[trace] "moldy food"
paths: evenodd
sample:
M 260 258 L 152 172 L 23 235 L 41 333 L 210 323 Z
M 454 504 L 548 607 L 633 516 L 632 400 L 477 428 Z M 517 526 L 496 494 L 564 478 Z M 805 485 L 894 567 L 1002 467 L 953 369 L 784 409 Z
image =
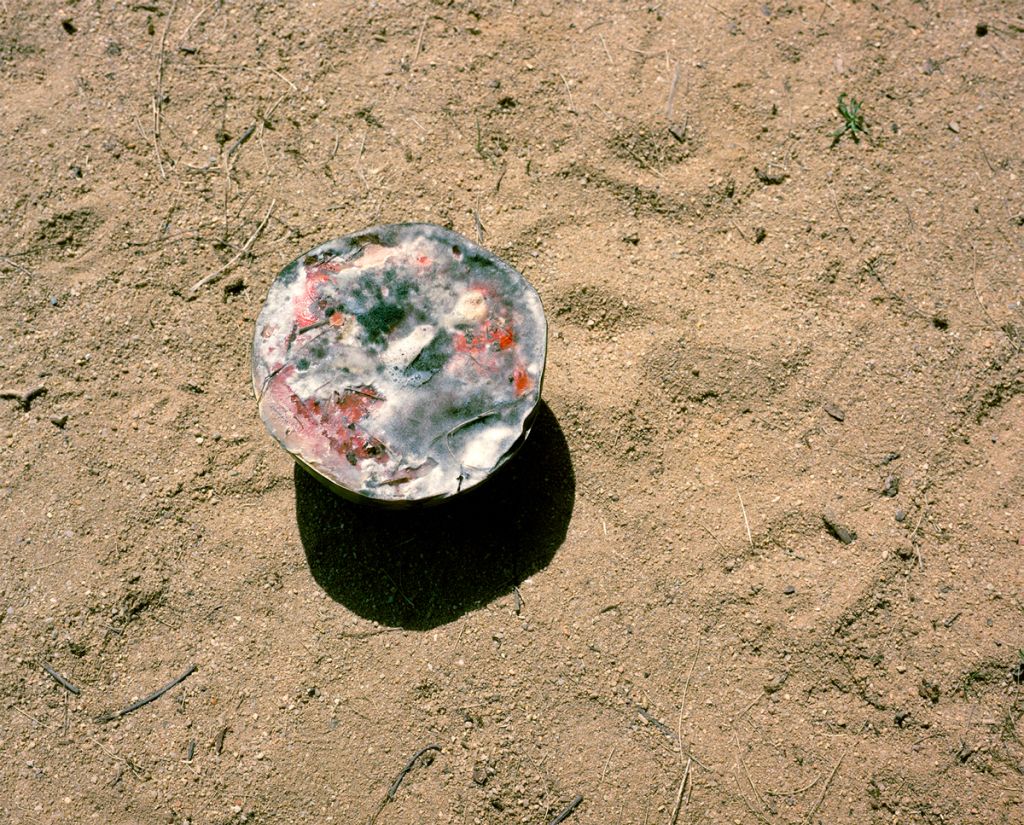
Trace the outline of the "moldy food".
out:
M 256 324 L 253 351 L 253 382 L 261 416 L 270 434 L 299 462 L 341 494 L 360 500 L 399 504 L 441 499 L 476 486 L 502 465 L 527 436 L 540 396 L 546 351 L 546 323 L 539 295 L 518 272 L 496 257 L 454 232 L 427 223 L 378 226 L 320 245 L 287 266 L 274 281 Z

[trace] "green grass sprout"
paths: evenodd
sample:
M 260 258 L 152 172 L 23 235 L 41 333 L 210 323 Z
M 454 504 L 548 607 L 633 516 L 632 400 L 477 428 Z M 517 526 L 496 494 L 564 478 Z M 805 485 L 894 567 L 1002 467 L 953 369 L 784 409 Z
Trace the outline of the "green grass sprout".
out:
M 861 108 L 863 103 L 855 98 L 848 98 L 845 92 L 838 96 L 837 110 L 843 120 L 843 126 L 832 134 L 833 140 L 831 146 L 836 146 L 844 135 L 849 134 L 855 143 L 859 143 L 861 134 L 868 136 L 868 129 Z

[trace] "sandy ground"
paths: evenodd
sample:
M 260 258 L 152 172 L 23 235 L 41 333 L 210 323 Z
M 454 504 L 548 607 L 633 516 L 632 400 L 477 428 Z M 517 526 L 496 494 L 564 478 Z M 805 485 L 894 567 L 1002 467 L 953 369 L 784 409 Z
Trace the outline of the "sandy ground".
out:
M 412 3 L 0 0 L 0 550 L 0 818 L 11 823 L 550 823 L 580 794 L 567 823 L 1024 823 L 1024 307 L 1024 14 L 1018 2 L 849 2 L 457 0 Z M 433 221 L 477 239 L 522 270 L 543 295 L 552 331 L 541 421 L 525 450 L 479 495 L 425 514 L 384 515 L 342 503 L 300 472 L 262 429 L 248 382 L 253 322 L 277 270 L 318 242 L 380 222 Z M 840 135 L 839 95 L 860 103 L 865 129 Z M 196 666 L 161 698 L 116 719 L 107 718 Z M 41 667 L 45 663 L 81 690 L 73 696 Z M 411 755 L 431 744 L 391 793 Z

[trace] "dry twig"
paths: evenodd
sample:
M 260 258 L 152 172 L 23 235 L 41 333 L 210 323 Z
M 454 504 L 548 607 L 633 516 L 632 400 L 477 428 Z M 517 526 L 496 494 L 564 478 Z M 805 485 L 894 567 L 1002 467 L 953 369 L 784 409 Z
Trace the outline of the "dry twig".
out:
M 44 671 L 49 675 L 60 685 L 72 694 L 79 695 L 81 691 L 78 687 L 73 684 L 65 677 L 54 669 L 46 662 L 40 660 L 39 664 Z
M 610 762 L 615 750 L 615 746 L 612 746 L 609 751 L 609 752 L 601 777 L 599 781 L 599 786 L 602 785 L 607 774 L 610 764 Z
M 197 13 L 188 24 L 179 39 L 178 44 L 179 51 L 185 45 L 185 41 L 193 27 L 198 21 L 214 4 L 218 0 L 212 0 Z
M 153 124 L 153 141 L 159 172 L 161 179 L 167 179 L 162 162 L 162 151 L 160 145 L 162 108 L 164 97 L 163 85 L 166 41 L 177 4 L 177 0 L 172 0 L 167 19 L 160 41 L 156 77 L 156 85 L 152 100 Z
M 47 387 L 40 385 L 24 391 L 20 391 L 12 389 L 0 389 L 0 399 L 10 399 L 17 400 L 25 413 L 30 410 L 32 401 L 39 396 L 47 393 Z
M 143 771 L 130 759 L 119 755 L 113 752 L 96 739 L 87 733 L 81 733 L 85 738 L 113 760 L 124 763 L 137 777 L 142 778 L 144 775 Z M 25 712 L 15 705 L 11 705 L 11 709 L 45 730 L 53 733 L 57 728 L 52 728 L 38 719 Z
M 581 794 L 577 794 L 570 802 L 564 810 L 560 813 L 551 821 L 550 825 L 558 825 L 567 819 L 583 801 L 583 797 Z
M 422 48 L 426 25 L 428 18 L 428 14 L 425 13 L 421 24 L 413 57 L 411 62 L 410 67 L 414 66 L 421 52 Z
M 682 714 L 685 708 L 688 690 L 693 673 L 699 656 L 701 645 L 701 639 L 698 638 L 696 649 L 684 686 L 680 709 L 680 714 Z
M 977 281 L 977 248 L 972 246 L 972 257 L 973 261 L 972 272 L 972 284 L 977 301 L 984 315 L 992 325 L 1006 336 L 1011 346 L 1018 354 L 1022 351 L 1005 327 L 999 325 L 992 316 L 983 302 L 981 296 Z
M 847 752 L 843 752 L 829 776 L 816 803 L 808 814 L 806 821 L 810 823 L 822 803 L 833 780 L 842 764 Z
M 197 670 L 197 665 L 191 665 L 180 675 L 160 688 L 119 711 L 105 714 L 99 717 L 96 721 L 103 723 L 115 720 L 135 711 L 159 698 L 182 682 Z
M 226 264 L 218 270 L 209 274 L 195 283 L 190 289 L 190 297 L 194 297 L 201 288 L 217 281 L 232 268 L 243 256 L 249 252 L 253 244 L 266 227 L 276 205 L 276 199 L 272 201 L 264 218 L 237 254 Z
M 2 263 L 13 268 L 30 277 L 35 277 L 34 273 L 7 256 L 0 255 L 0 263 Z
M 744 503 L 741 494 L 738 493 L 739 500 L 741 507 L 746 532 L 750 546 L 754 546 L 750 527 Z
M 847 233 L 851 241 L 854 241 L 854 236 L 841 212 L 837 198 L 834 190 L 830 183 L 826 182 L 827 187 L 836 213 L 842 227 Z
M 558 74 L 564 85 L 568 100 L 569 108 L 569 112 L 573 114 L 579 114 L 574 103 L 569 84 L 565 76 L 560 73 Z
M 687 781 L 690 775 L 691 761 L 693 760 L 688 759 L 681 782 L 680 783 L 672 815 L 669 825 L 677 825 L 678 819 L 682 808 Z
M 674 101 L 680 75 L 680 67 L 678 62 L 677 62 L 670 88 L 666 108 L 666 119 L 671 120 L 673 113 L 674 105 Z
M 406 776 L 412 769 L 419 758 L 426 753 L 433 751 L 442 751 L 441 746 L 436 744 L 430 744 L 420 749 L 411 757 L 395 779 L 375 812 L 368 820 L 368 825 L 373 825 L 387 804 L 395 799 L 399 787 Z

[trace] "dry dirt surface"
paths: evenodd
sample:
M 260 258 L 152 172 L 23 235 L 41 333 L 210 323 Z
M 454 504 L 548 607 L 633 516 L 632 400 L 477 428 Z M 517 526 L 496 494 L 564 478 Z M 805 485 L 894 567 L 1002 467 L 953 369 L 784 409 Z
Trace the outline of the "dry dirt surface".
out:
M 1009 0 L 739 2 L 470 0 L 425 3 L 198 0 L 0 0 L 0 550 L 0 820 L 13 823 L 724 823 L 1024 823 L 1024 140 L 1024 8 Z M 318 243 L 373 223 L 434 221 L 482 242 L 524 272 L 543 296 L 551 327 L 544 407 L 527 447 L 488 487 L 429 512 L 381 513 L 344 503 L 295 468 L 258 421 L 249 378 L 251 330 L 271 280 L 286 263 Z M 134 703 L 181 677 L 164 695 L 132 710 Z

